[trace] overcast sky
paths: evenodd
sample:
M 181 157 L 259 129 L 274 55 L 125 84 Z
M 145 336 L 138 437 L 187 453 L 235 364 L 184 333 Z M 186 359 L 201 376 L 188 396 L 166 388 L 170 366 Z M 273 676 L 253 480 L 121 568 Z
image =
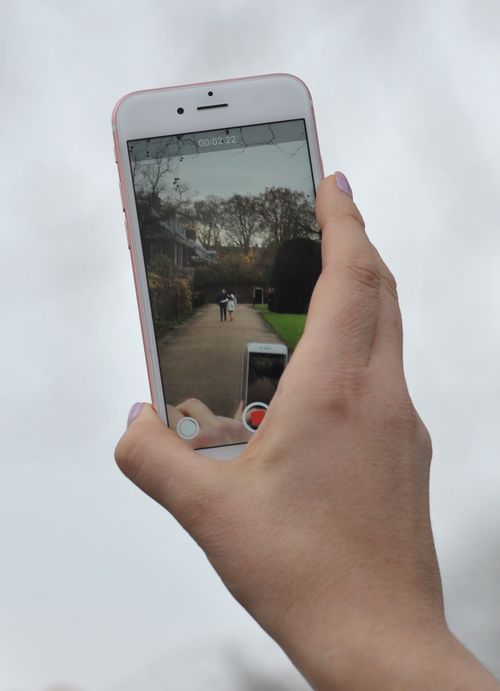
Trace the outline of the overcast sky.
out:
M 496 0 L 351 0 L 183 1 L 25 1 L 0 3 L 1 154 L 0 181 L 2 250 L 0 254 L 1 329 L 0 598 L 0 691 L 43 691 L 59 680 L 81 691 L 179 691 L 210 688 L 219 691 L 292 691 L 307 688 L 277 648 L 227 593 L 198 548 L 167 513 L 134 488 L 115 468 L 112 454 L 132 402 L 150 398 L 113 155 L 110 121 L 112 106 L 125 93 L 137 89 L 278 71 L 296 73 L 312 90 L 326 172 L 342 169 L 348 176 L 372 239 L 398 278 L 405 328 L 405 361 L 412 396 L 433 437 L 432 514 L 452 630 L 493 670 L 500 675 L 499 377 L 500 373 L 499 90 L 500 6 Z

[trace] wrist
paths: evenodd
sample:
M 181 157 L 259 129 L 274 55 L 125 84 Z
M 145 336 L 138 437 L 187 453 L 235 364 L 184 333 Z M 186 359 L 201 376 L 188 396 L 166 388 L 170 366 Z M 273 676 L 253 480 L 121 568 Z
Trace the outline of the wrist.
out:
M 327 635 L 317 635 L 312 632 L 302 638 L 300 630 L 283 638 L 282 646 L 293 662 L 316 691 L 403 691 L 483 691 L 498 690 L 500 685 L 478 661 L 457 640 L 451 633 L 442 618 L 421 618 L 402 628 L 385 623 L 354 627 L 349 634 L 345 630 L 340 636 L 338 631 Z

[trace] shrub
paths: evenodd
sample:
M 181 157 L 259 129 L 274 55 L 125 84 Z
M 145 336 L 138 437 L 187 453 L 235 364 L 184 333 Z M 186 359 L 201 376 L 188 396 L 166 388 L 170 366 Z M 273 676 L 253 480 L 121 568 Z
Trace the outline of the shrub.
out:
M 275 258 L 271 279 L 271 284 L 274 289 L 273 311 L 280 313 L 297 314 L 305 314 L 308 308 L 313 289 L 321 270 L 321 252 L 319 243 L 307 238 L 296 238 L 284 242 L 279 248 Z
M 148 283 L 150 295 L 153 320 L 158 337 L 161 337 L 170 328 L 176 324 L 181 322 L 188 318 L 192 313 L 192 292 L 188 279 L 184 278 L 171 277 L 151 271 L 148 274 Z

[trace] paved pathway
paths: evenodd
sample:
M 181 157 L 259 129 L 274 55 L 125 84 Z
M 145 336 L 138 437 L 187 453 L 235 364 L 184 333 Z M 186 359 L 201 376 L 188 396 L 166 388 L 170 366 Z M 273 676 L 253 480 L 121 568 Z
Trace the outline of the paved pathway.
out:
M 197 310 L 194 315 L 183 324 L 165 336 L 159 346 L 160 361 L 166 381 L 167 401 L 175 405 L 189 397 L 198 398 L 208 405 L 212 411 L 219 415 L 231 416 L 240 400 L 242 382 L 243 356 L 245 346 L 248 341 L 282 343 L 281 340 L 254 308 L 249 305 L 237 305 L 233 321 L 220 322 L 218 305 L 208 304 Z

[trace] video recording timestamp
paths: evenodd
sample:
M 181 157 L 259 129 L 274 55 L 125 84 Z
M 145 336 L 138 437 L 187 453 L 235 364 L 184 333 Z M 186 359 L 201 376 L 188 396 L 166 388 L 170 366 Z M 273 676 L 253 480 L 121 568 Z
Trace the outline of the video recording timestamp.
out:
M 231 144 L 237 144 L 237 139 L 235 135 L 225 135 L 227 136 L 222 136 L 207 138 L 209 137 L 203 138 L 198 140 L 198 146 L 201 148 L 213 146 L 219 146 Z

